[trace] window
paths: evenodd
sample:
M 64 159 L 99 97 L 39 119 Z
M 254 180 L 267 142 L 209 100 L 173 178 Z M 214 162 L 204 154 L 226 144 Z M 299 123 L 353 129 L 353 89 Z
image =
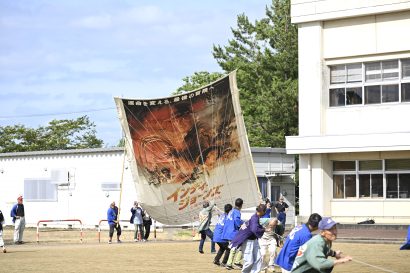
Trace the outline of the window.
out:
M 362 88 L 360 87 L 355 87 L 353 88 L 346 88 L 346 105 L 349 105 L 362 104 Z
M 355 161 L 334 161 L 333 163 L 333 167 L 335 171 L 355 171 L 356 167 L 355 166 Z
M 402 102 L 409 102 L 410 100 L 410 83 L 402 83 L 401 88 L 401 98 Z
M 390 199 L 410 199 L 410 159 L 387 159 L 385 160 L 371 160 L 349 161 L 333 161 L 333 198 L 338 199 L 354 198 L 365 199 L 383 198 Z
M 356 176 L 354 175 L 334 175 L 333 178 L 334 182 L 333 193 L 334 198 L 349 198 L 356 197 Z
M 345 89 L 343 88 L 339 88 L 337 89 L 331 89 L 330 92 L 330 106 L 345 106 Z
M 337 107 L 355 105 L 378 104 L 404 102 L 410 102 L 410 59 L 401 59 L 399 60 L 391 60 L 363 63 L 345 64 L 330 66 L 329 107 Z
M 345 178 L 345 186 L 346 190 L 345 197 L 348 198 L 356 197 L 356 176 L 354 175 L 346 175 Z
M 47 179 L 43 179 L 39 178 L 40 179 L 32 178 L 28 178 L 24 180 L 24 192 L 25 200 L 28 201 L 57 201 L 57 185 L 52 183 L 51 180 Z
M 356 198 L 356 177 L 355 173 L 356 167 L 356 161 L 334 161 L 333 164 L 334 175 L 333 176 L 334 183 L 333 184 L 333 194 L 334 198 Z
M 410 159 L 389 159 L 385 160 L 385 165 L 386 171 L 397 171 L 404 170 L 402 171 L 409 170 L 410 170 Z
M 398 174 L 387 174 L 386 177 L 386 198 L 398 198 Z
M 262 198 L 266 198 L 268 193 L 267 192 L 267 181 L 268 181 L 267 177 L 262 177 L 258 176 L 257 178 L 259 186 L 260 192 L 261 190 Z
M 398 102 L 399 100 L 399 86 L 397 85 L 383 85 L 382 88 L 382 101 L 383 103 L 394 102 Z
M 365 89 L 365 104 L 380 104 L 381 102 L 381 87 L 379 86 L 366 86 Z
M 359 177 L 359 197 L 362 198 L 379 198 L 383 197 L 383 175 L 381 174 L 360 174 Z
M 401 61 L 402 65 L 402 77 L 403 79 L 410 78 L 410 59 L 405 59 Z
M 101 189 L 104 191 L 120 191 L 120 183 L 116 182 L 104 182 L 102 183 L 101 184 Z
M 356 64 L 338 65 L 330 67 L 330 80 L 332 85 L 343 85 L 343 87 L 337 88 L 331 88 L 329 95 L 329 102 L 330 106 L 341 106 L 357 104 L 362 104 L 362 88 L 361 84 L 362 78 L 362 66 L 361 62 Z
M 381 78 L 381 66 L 380 62 L 376 62 L 374 63 L 367 63 L 365 67 L 366 82 L 373 81 L 379 81 Z

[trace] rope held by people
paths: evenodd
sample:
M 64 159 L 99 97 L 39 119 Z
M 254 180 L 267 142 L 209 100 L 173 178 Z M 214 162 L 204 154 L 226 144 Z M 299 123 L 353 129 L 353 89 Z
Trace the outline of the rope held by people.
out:
M 360 261 L 356 259 L 353 259 L 351 260 L 357 263 L 371 267 L 385 272 L 394 273 L 398 273 L 398 272 L 382 268 L 382 267 L 377 266 L 373 265 Z

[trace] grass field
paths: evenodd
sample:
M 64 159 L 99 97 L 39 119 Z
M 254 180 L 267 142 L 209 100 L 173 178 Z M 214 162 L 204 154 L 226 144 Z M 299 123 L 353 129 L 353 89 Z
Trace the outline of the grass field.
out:
M 198 241 L 193 241 L 189 231 L 174 232 L 173 234 L 159 233 L 157 241 L 153 239 L 145 243 L 133 243 L 133 233 L 127 230 L 122 237 L 123 243 L 107 244 L 107 231 L 101 231 L 101 243 L 98 243 L 96 230 L 84 230 L 84 241 L 80 243 L 79 230 L 41 230 L 40 235 L 40 242 L 36 244 L 36 229 L 26 229 L 24 237 L 25 245 L 10 245 L 12 230 L 6 228 L 4 237 L 8 252 L 4 254 L 0 253 L 0 273 L 25 272 L 111 272 L 204 272 L 209 273 L 228 272 L 226 269 L 212 265 L 214 255 L 209 253 L 210 246 L 208 241 L 205 245 L 205 254 L 198 254 Z M 403 273 L 410 272 L 410 251 L 398 251 L 399 245 L 395 244 L 371 244 L 335 243 L 334 249 L 339 249 L 352 256 L 355 260 L 379 267 L 388 271 L 353 262 L 336 267 L 333 272 L 356 273 L 379 272 L 399 272 Z M 229 272 L 240 272 L 239 270 Z

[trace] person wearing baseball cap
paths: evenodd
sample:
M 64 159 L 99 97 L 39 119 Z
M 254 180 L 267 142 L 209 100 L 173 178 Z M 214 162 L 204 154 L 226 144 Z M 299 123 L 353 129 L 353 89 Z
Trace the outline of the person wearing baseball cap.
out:
M 331 249 L 332 243 L 337 237 L 337 223 L 329 217 L 323 217 L 318 226 L 320 232 L 310 240 L 300 247 L 291 272 L 300 273 L 306 272 L 319 273 L 327 273 L 332 271 L 335 266 L 352 260 L 353 259 L 349 256 L 342 257 L 341 251 L 335 251 Z M 330 256 L 336 259 L 326 259 Z
M 14 227 L 15 225 L 14 232 L 14 243 L 17 244 L 23 244 L 23 234 L 25 227 L 25 214 L 23 200 L 23 196 L 19 195 L 17 199 L 17 204 L 15 204 L 12 208 L 10 215 L 13 219 Z
M 305 243 L 312 238 L 312 232 L 318 230 L 318 226 L 322 218 L 318 213 L 312 213 L 309 217 L 307 223 L 302 224 L 293 228 L 287 237 L 285 242 L 282 248 L 277 257 L 275 262 L 281 269 L 281 273 L 288 273 L 292 270 L 293 264 L 298 252 L 299 248 Z

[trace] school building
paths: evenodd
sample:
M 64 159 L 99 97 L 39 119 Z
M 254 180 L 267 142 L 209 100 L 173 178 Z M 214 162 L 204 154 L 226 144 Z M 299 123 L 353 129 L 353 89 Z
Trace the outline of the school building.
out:
M 130 170 L 128 160 L 124 160 L 124 153 L 122 148 L 101 148 L 97 149 L 66 150 L 10 153 L 0 153 L 0 208 L 5 216 L 7 225 L 11 225 L 10 211 L 20 193 L 24 196 L 26 222 L 28 226 L 36 226 L 39 220 L 58 220 L 77 219 L 82 221 L 83 226 L 92 228 L 99 224 L 101 220 L 105 220 L 107 211 L 111 202 L 114 201 L 118 204 L 120 197 L 120 183 L 123 176 L 123 187 L 121 199 L 121 214 L 120 218 L 125 224 L 130 217 L 130 209 L 137 196 Z M 285 149 L 259 148 L 251 148 L 256 174 L 263 191 L 263 197 L 278 198 L 280 194 L 284 195 L 290 207 L 287 220 L 289 224 L 293 223 L 295 197 L 294 192 L 295 185 L 294 180 L 295 160 L 293 155 L 287 155 Z M 71 225 L 78 228 L 79 222 L 45 222 L 44 225 L 64 227 Z M 254 213 L 254 208 L 245 211 L 250 215 Z
M 291 0 L 291 22 L 298 25 L 299 44 L 299 135 L 286 137 L 286 149 L 288 154 L 299 154 L 300 214 L 304 219 L 314 212 L 333 217 L 342 223 L 355 223 L 371 218 L 377 223 L 402 224 L 410 224 L 410 124 L 407 120 L 410 116 L 410 37 L 408 33 L 410 26 L 410 1 L 388 0 L 352 1 L 324 0 L 320 1 L 306 0 Z

